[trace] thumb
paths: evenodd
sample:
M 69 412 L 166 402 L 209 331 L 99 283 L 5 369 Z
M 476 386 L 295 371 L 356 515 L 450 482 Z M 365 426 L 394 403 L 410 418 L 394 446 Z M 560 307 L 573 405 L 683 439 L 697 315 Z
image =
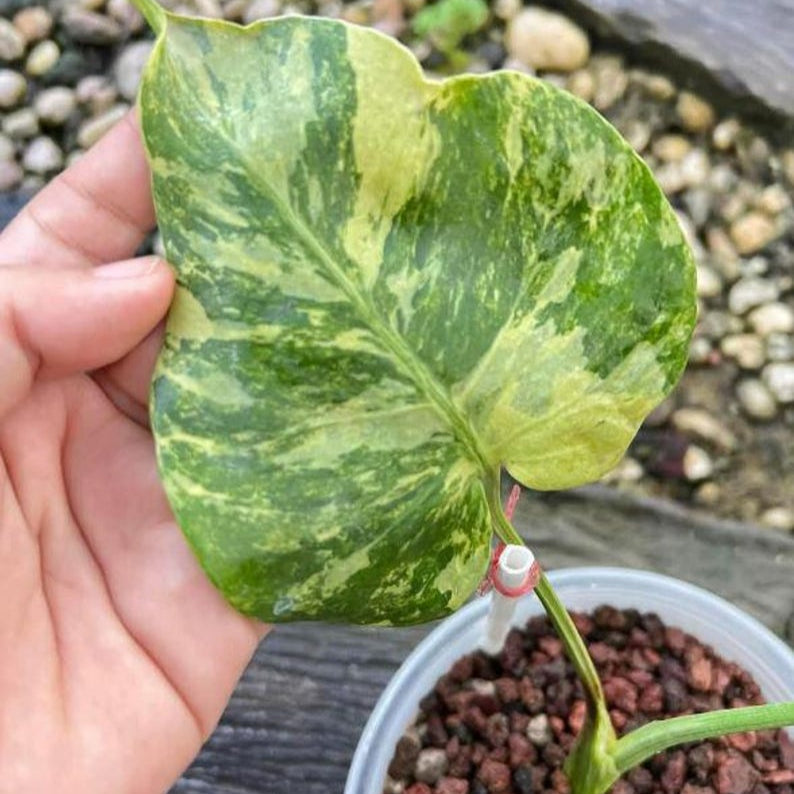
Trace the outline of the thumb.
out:
M 47 269 L 28 267 L 0 267 L 0 417 L 26 396 L 36 377 L 51 377 L 102 367 L 122 357 L 144 339 L 166 313 L 173 290 L 173 277 L 167 265 L 157 257 L 143 257 L 89 269 Z

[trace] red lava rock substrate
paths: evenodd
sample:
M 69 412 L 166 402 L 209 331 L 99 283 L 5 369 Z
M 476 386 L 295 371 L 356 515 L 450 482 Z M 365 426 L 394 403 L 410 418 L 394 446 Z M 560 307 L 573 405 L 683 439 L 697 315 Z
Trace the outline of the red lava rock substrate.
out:
M 561 766 L 585 718 L 584 692 L 563 652 L 562 644 L 544 617 L 532 619 L 523 631 L 512 630 L 498 658 L 479 652 L 461 658 L 422 701 L 417 721 L 398 742 L 383 792 L 393 794 L 569 794 L 571 788 Z M 612 721 L 619 735 L 652 720 L 688 713 L 763 703 L 759 689 L 750 675 L 679 629 L 666 627 L 656 615 L 602 606 L 589 615 L 572 615 L 586 642 L 601 678 Z M 744 733 L 675 748 L 659 754 L 626 775 L 612 789 L 612 794 L 794 794 L 794 743 L 783 730 Z

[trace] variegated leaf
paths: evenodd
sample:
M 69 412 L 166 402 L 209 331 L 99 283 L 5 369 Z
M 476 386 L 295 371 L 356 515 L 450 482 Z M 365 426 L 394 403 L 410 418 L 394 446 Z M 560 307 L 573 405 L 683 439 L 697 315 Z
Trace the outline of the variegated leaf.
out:
M 328 20 L 288 18 L 238 26 L 166 15 L 146 1 L 143 8 L 161 31 L 142 85 L 143 130 L 154 176 L 154 196 L 168 257 L 177 271 L 179 284 L 153 389 L 152 417 L 162 475 L 178 521 L 212 580 L 239 610 L 270 620 L 314 619 L 403 624 L 439 617 L 468 598 L 486 568 L 502 466 L 534 489 L 565 488 L 597 477 L 617 462 L 646 413 L 667 393 L 682 371 L 694 317 L 693 265 L 674 216 L 644 165 L 606 122 L 579 101 L 542 82 L 512 72 L 428 82 L 407 50 L 378 33 Z

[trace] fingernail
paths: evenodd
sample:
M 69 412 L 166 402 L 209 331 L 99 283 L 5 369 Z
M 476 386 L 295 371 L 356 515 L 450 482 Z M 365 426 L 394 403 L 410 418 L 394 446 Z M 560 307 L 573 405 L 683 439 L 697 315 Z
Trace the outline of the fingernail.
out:
M 155 257 L 142 257 L 136 259 L 126 260 L 96 267 L 92 272 L 95 277 L 102 278 L 116 279 L 137 278 L 146 276 L 152 273 L 159 265 L 161 260 Z

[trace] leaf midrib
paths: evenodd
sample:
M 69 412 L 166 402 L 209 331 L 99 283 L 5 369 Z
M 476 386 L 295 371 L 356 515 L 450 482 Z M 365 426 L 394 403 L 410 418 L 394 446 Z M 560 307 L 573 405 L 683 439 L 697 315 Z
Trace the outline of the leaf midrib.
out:
M 259 174 L 235 139 L 227 135 L 221 125 L 214 124 L 214 120 L 205 115 L 204 121 L 208 129 L 214 129 L 235 155 L 255 187 L 265 193 L 301 240 L 325 268 L 331 278 L 347 297 L 361 319 L 428 401 L 429 405 L 445 420 L 452 430 L 453 434 L 464 447 L 470 458 L 478 464 L 484 477 L 490 478 L 498 467 L 490 463 L 472 427 L 454 403 L 446 389 L 433 375 L 415 352 L 395 330 L 383 322 L 369 299 L 348 276 L 318 238 L 287 202 Z M 174 73 L 179 74 L 179 69 L 173 69 Z M 175 17 L 169 15 L 169 23 Z

